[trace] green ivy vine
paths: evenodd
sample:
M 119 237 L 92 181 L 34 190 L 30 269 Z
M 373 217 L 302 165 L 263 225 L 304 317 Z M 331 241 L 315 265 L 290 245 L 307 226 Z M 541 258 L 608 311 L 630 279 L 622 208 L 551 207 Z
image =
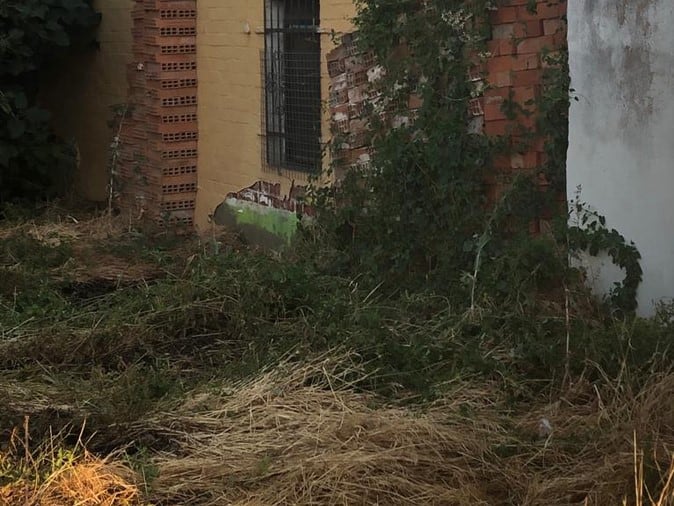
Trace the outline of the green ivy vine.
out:
M 631 312 L 640 276 L 638 252 L 615 231 L 603 231 L 600 219 L 585 228 L 567 227 L 564 194 L 570 96 L 567 51 L 544 54 L 545 68 L 541 97 L 523 105 L 509 99 L 504 105 L 506 116 L 516 121 L 518 117 L 537 115 L 536 128 L 516 132 L 525 142 L 544 137 L 546 160 L 531 176 L 519 176 L 497 202 L 487 202 L 485 182 L 490 173 L 494 155 L 514 148 L 502 139 L 489 138 L 471 127 L 470 101 L 482 92 L 468 76 L 487 57 L 485 47 L 490 34 L 489 12 L 500 4 L 486 0 L 357 0 L 356 28 L 361 52 L 373 54 L 383 73 L 369 91 L 368 106 L 363 113 L 372 149 L 369 166 L 344 168 L 337 188 L 313 187 L 313 197 L 318 209 L 318 222 L 337 255 L 330 258 L 330 267 L 371 278 L 372 282 L 408 289 L 418 287 L 445 292 L 452 300 L 468 302 L 472 309 L 484 298 L 523 305 L 529 295 L 557 284 L 569 274 L 567 246 L 588 250 L 592 254 L 605 250 L 629 275 L 611 295 L 612 303 Z M 528 224 L 556 215 L 565 222 L 559 235 L 531 236 Z M 413 98 L 421 106 L 411 115 L 408 105 Z M 337 150 L 345 139 L 335 135 L 332 148 Z
M 612 306 L 628 313 L 635 311 L 637 307 L 637 292 L 642 279 L 643 272 L 640 263 L 641 255 L 633 242 L 629 242 L 615 229 L 607 229 L 605 217 L 589 209 L 587 205 L 579 201 L 575 201 L 572 210 L 577 222 L 567 228 L 569 248 L 572 253 L 584 252 L 592 256 L 596 257 L 603 253 L 607 254 L 613 263 L 624 271 L 625 275 L 623 280 L 615 283 L 608 296 Z
M 471 266 L 485 214 L 485 201 L 483 193 L 483 172 L 490 152 L 489 139 L 468 130 L 468 103 L 475 93 L 473 84 L 466 78 L 471 63 L 464 55 L 481 51 L 485 41 L 483 17 L 486 13 L 486 1 L 463 2 L 400 0 L 359 0 L 355 21 L 358 32 L 358 42 L 363 51 L 372 52 L 385 71 L 371 91 L 371 99 L 364 115 L 368 123 L 373 154 L 370 167 L 350 169 L 341 180 L 338 198 L 333 198 L 332 190 L 317 190 L 319 219 L 332 233 L 333 244 L 344 252 L 343 267 L 361 269 L 376 278 L 385 276 L 390 283 L 444 283 L 442 273 Z M 408 103 L 413 96 L 421 97 L 422 105 L 413 117 L 409 114 Z

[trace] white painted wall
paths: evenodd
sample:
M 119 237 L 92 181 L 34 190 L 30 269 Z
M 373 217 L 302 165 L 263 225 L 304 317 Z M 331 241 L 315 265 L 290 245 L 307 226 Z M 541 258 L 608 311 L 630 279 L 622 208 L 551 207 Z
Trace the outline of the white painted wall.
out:
M 644 278 L 638 294 L 639 312 L 643 315 L 652 314 L 655 302 L 674 296 L 674 0 L 568 0 L 570 68 L 572 83 L 579 101 L 572 102 L 567 173 L 569 199 L 575 196 L 577 186 L 581 186 L 580 198 L 607 218 L 607 226 L 615 228 L 629 240 L 634 241 L 641 254 Z M 601 268 L 601 262 L 594 262 L 595 286 L 604 292 L 616 281 L 617 269 Z

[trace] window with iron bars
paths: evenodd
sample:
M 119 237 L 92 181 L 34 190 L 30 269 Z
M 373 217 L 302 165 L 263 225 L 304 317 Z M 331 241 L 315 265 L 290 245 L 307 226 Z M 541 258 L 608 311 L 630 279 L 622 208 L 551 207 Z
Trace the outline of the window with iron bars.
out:
M 322 156 L 321 139 L 321 69 L 320 65 L 319 0 L 265 0 L 265 49 L 264 62 L 266 158 L 267 165 L 275 168 L 311 172 L 320 171 Z

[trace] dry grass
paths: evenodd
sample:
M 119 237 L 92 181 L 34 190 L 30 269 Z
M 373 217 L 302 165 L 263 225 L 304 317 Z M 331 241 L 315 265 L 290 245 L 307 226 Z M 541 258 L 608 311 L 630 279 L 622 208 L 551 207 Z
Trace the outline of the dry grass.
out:
M 59 436 L 52 437 L 36 450 L 29 449 L 28 419 L 26 419 L 23 434 L 14 433 L 7 449 L 0 451 L 0 504 L 10 506 L 63 506 L 67 505 L 88 506 L 141 506 L 141 495 L 135 483 L 135 475 L 122 461 L 116 460 L 114 455 L 104 460 L 88 453 L 80 443 L 73 450 L 66 450 Z
M 55 247 L 64 242 L 72 242 L 76 240 L 89 240 L 94 241 L 121 235 L 127 225 L 123 220 L 103 213 L 95 215 L 88 215 L 83 218 L 78 218 L 64 211 L 50 213 L 46 219 L 5 223 L 0 228 L 0 240 L 19 234 L 30 236 L 44 245 Z
M 669 401 L 674 394 L 674 374 L 663 374 L 652 377 L 642 390 L 635 392 L 617 382 L 606 379 L 605 383 L 593 385 L 581 382 L 570 389 L 556 401 L 534 409 L 513 414 L 513 418 L 520 427 L 533 427 L 536 422 L 544 418 L 549 421 L 552 431 L 543 441 L 528 443 L 520 437 L 520 454 L 502 460 L 503 467 L 508 473 L 505 485 L 519 490 L 520 503 L 533 505 L 558 504 L 610 505 L 621 504 L 627 496 L 627 504 L 635 504 L 634 472 L 633 457 L 635 448 L 642 445 L 650 448 L 649 467 L 659 469 L 659 477 L 666 476 L 674 445 L 674 408 Z M 650 483 L 641 482 L 643 492 L 648 486 L 661 490 L 662 484 L 651 471 Z M 671 497 L 663 505 L 674 504 Z
M 108 241 L 128 241 L 129 224 L 121 217 L 112 217 L 106 214 L 87 215 L 79 219 L 67 214 L 57 214 L 46 221 L 27 221 L 11 224 L 4 224 L 0 229 L 0 240 L 16 237 L 27 237 L 48 248 L 57 248 L 63 245 L 69 245 L 72 255 L 63 266 L 55 269 L 53 280 L 67 278 L 70 282 L 83 283 L 92 281 L 111 282 L 122 284 L 137 283 L 141 280 L 149 280 L 162 276 L 163 272 L 155 266 L 136 258 L 132 262 L 127 258 L 101 251 L 101 245 Z
M 347 389 L 334 361 L 327 359 L 301 367 L 286 364 L 255 379 L 226 390 L 199 393 L 169 412 L 160 413 L 146 422 L 143 428 L 169 437 L 179 445 L 175 452 L 160 454 L 155 462 L 160 476 L 151 484 L 157 500 L 169 504 L 489 504 L 479 481 L 479 469 L 491 466 L 488 458 L 490 425 L 488 421 L 474 422 L 467 420 L 463 428 L 438 423 L 437 416 L 400 408 L 374 405 L 374 397 Z M 478 400 L 477 409 L 483 409 L 484 400 Z
M 606 505 L 673 506 L 670 465 L 674 441 L 671 400 L 674 393 L 674 375 L 658 376 L 639 394 L 613 391 L 610 401 L 597 398 L 603 394 L 590 385 L 579 385 L 558 402 L 509 413 L 496 385 L 477 387 L 462 383 L 451 386 L 447 397 L 424 411 L 381 405 L 372 395 L 356 392 L 344 382 L 335 361 L 327 359 L 296 368 L 288 364 L 233 388 L 198 392 L 173 409 L 150 418 L 134 429 L 156 433 L 175 442 L 176 449 L 155 456 L 158 476 L 151 484 L 154 499 L 163 504 L 302 505 L 326 504 L 455 505 Z M 662 482 L 647 482 L 642 478 L 634 492 L 634 430 L 652 450 L 648 465 L 661 467 Z M 539 426 L 545 417 L 553 432 L 539 435 Z M 648 500 L 647 486 L 653 487 L 653 501 Z
M 671 506 L 674 502 L 674 455 L 673 455 L 668 469 L 665 470 L 658 468 L 662 476 L 660 492 L 654 496 L 650 491 L 645 483 L 644 470 L 644 455 L 642 451 L 637 450 L 637 442 L 635 433 L 634 442 L 634 485 L 635 495 L 634 502 L 635 506 Z M 627 506 L 629 504 L 626 498 L 623 502 L 623 506 Z
M 444 398 L 424 408 L 387 405 L 374 395 L 357 389 L 362 373 L 348 357 L 326 357 L 300 364 L 287 362 L 248 381 L 228 386 L 217 381 L 128 427 L 130 439 L 150 434 L 170 444 L 145 456 L 147 482 L 136 487 L 136 478 L 120 457 L 99 459 L 83 450 L 61 453 L 56 437 L 28 456 L 21 456 L 27 445 L 15 434 L 12 451 L 6 451 L 0 469 L 15 478 L 0 491 L 0 504 L 28 504 L 52 506 L 66 504 L 136 505 L 142 498 L 160 505 L 394 505 L 651 506 L 674 506 L 674 404 L 674 374 L 654 375 L 644 388 L 633 391 L 617 380 L 595 385 L 579 382 L 555 401 L 523 406 L 508 403 L 500 384 L 459 381 L 446 386 Z M 44 391 L 37 404 L 48 406 L 51 392 Z

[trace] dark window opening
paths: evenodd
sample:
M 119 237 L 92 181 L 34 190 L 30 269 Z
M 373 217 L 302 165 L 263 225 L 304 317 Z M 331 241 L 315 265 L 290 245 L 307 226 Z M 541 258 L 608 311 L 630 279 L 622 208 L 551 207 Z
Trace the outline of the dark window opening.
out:
M 320 65 L 319 0 L 265 0 L 265 93 L 266 159 L 268 165 L 279 168 L 303 171 L 318 171 L 321 166 L 321 69 Z

